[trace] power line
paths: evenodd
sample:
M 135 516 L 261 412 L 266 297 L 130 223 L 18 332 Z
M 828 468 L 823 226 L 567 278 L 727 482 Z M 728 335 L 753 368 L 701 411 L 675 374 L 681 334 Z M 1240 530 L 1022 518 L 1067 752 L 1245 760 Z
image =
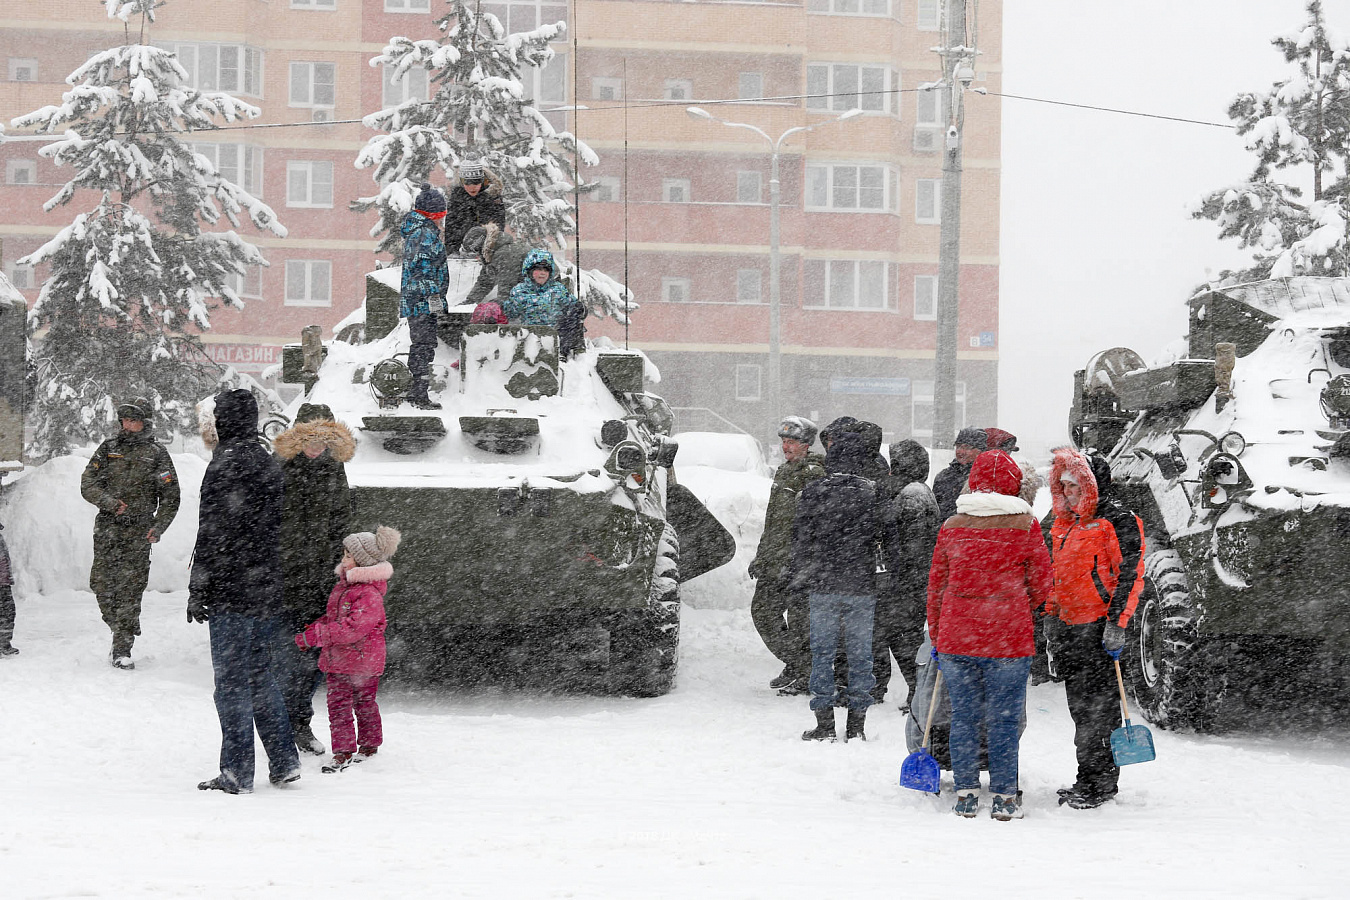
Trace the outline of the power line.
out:
M 1088 110 L 1108 112 L 1116 114 L 1155 119 L 1230 129 L 1235 129 L 1236 125 L 1152 113 L 1061 101 L 995 92 L 984 89 L 974 89 L 970 93 L 985 94 L 998 97 Z

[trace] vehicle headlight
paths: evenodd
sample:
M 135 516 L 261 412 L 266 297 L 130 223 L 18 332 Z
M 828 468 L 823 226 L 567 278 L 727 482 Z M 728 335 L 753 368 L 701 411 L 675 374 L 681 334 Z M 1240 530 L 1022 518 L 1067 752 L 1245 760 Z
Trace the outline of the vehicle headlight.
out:
M 1229 431 L 1220 438 L 1218 443 L 1218 447 L 1221 452 L 1237 457 L 1241 456 L 1247 447 L 1247 443 L 1244 436 L 1235 431 Z

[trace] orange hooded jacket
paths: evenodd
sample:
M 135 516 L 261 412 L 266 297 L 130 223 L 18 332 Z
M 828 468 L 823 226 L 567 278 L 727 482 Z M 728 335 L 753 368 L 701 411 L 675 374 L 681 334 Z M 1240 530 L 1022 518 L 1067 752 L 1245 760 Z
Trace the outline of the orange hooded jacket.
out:
M 1054 452 L 1050 481 L 1055 517 L 1051 532 L 1051 549 L 1054 583 L 1046 611 L 1070 625 L 1087 624 L 1108 616 L 1121 628 L 1127 627 L 1143 588 L 1143 526 L 1139 518 L 1117 504 L 1109 518 L 1101 514 L 1097 484 L 1088 461 L 1081 453 L 1070 449 L 1061 449 Z M 1075 508 L 1069 508 L 1061 479 L 1067 473 L 1082 487 L 1082 497 Z

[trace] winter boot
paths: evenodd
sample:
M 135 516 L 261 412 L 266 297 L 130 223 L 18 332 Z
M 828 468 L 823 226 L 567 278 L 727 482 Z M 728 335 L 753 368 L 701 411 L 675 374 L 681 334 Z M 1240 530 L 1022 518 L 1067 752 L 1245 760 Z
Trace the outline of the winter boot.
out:
M 769 687 L 776 690 L 785 687 L 796 679 L 796 675 L 791 671 L 790 667 L 785 665 L 781 673 L 769 682 Z
M 299 752 L 319 756 L 326 754 L 326 748 L 315 736 L 309 723 L 303 723 L 293 727 L 293 736 L 295 744 Z
M 2 646 L 0 646 L 0 657 L 17 655 L 20 651 L 7 642 Z
M 977 815 L 979 806 L 979 791 L 975 789 L 957 790 L 957 797 L 953 812 L 957 815 L 968 818 L 973 818 Z
M 253 791 L 243 789 L 231 781 L 227 780 L 222 776 L 218 776 L 214 778 L 198 784 L 198 790 L 209 791 L 213 790 L 235 795 L 249 793 Z
M 816 727 L 803 733 L 802 739 L 808 741 L 812 740 L 834 742 L 836 738 L 835 720 L 833 707 L 828 707 L 814 711 L 817 722 Z
M 416 398 L 411 398 L 409 402 L 417 409 L 431 411 L 443 409 L 443 405 L 427 397 L 418 397 Z
M 338 752 L 334 754 L 332 761 L 321 768 L 321 773 L 330 774 L 340 772 L 352 765 L 353 753 L 347 752 Z
M 302 772 L 298 765 L 296 768 L 285 773 L 277 774 L 269 774 L 269 779 L 272 785 L 279 787 L 296 782 L 301 778 Z
M 135 666 L 131 658 L 131 652 L 134 636 L 120 632 L 115 632 L 113 636 L 112 645 L 109 658 L 110 662 L 114 667 L 125 670 L 133 670 Z
M 849 708 L 847 715 L 845 741 L 856 739 L 865 741 L 864 727 L 867 710 Z
M 360 747 L 352 760 L 358 763 L 369 759 L 378 753 L 378 746 L 367 746 L 365 747 Z
M 1013 795 L 994 794 L 991 810 L 991 818 L 1001 821 L 1006 821 L 1023 818 L 1024 814 L 1022 807 L 1022 792 L 1018 791 Z
M 795 678 L 789 682 L 778 691 L 778 696 L 801 696 L 809 693 L 809 677 L 803 676 Z
M 1069 805 L 1072 809 L 1091 809 L 1096 808 L 1114 799 L 1116 791 L 1098 791 L 1092 790 L 1072 793 L 1060 799 L 1060 803 Z

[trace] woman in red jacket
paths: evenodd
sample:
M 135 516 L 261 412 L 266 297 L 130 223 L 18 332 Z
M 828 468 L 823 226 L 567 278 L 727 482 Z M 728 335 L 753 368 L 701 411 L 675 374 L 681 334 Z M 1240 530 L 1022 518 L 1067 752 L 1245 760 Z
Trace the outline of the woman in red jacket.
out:
M 993 819 L 1007 820 L 1022 817 L 1018 772 L 1019 741 L 1030 663 L 1034 653 L 1033 613 L 1049 596 L 1052 585 L 1050 561 L 1041 531 L 1028 503 L 1018 496 L 1024 473 L 1008 454 L 997 450 L 980 453 L 969 475 L 970 492 L 957 498 L 957 514 L 948 519 L 940 530 L 930 573 L 927 611 L 929 630 L 948 689 L 952 710 L 950 750 L 957 797 L 955 813 L 972 818 L 978 813 L 981 731 L 986 735 Z

